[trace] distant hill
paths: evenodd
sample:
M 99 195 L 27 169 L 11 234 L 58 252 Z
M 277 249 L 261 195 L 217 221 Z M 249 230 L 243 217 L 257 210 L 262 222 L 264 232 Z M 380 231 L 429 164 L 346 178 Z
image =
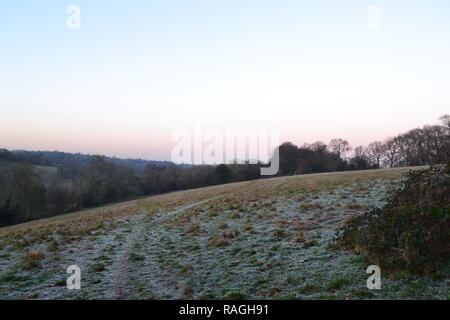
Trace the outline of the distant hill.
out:
M 60 167 L 70 165 L 84 165 L 88 163 L 89 159 L 95 155 L 76 153 L 70 153 L 55 151 L 37 151 L 15 150 L 0 149 L 0 159 L 19 162 L 27 162 L 34 165 L 43 166 Z M 105 157 L 106 160 L 119 165 L 128 165 L 140 170 L 144 168 L 148 165 L 164 166 L 175 165 L 174 163 L 167 161 L 162 161 L 138 159 L 123 159 L 115 157 Z

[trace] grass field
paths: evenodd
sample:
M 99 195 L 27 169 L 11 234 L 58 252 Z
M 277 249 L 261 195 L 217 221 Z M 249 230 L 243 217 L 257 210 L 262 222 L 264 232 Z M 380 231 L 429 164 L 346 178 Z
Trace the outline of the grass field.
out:
M 236 183 L 171 193 L 31 222 L 0 229 L 0 298 L 5 299 L 220 299 L 228 298 L 269 299 L 444 299 L 448 297 L 448 279 L 415 276 L 405 273 L 382 273 L 382 290 L 370 290 L 366 289 L 366 269 L 371 263 L 362 256 L 329 248 L 336 229 L 354 216 L 369 208 L 383 205 L 387 190 L 396 185 L 409 168 L 401 168 L 293 176 Z M 66 289 L 67 267 L 74 264 L 81 268 L 81 290 Z
M 34 168 L 37 170 L 45 172 L 49 174 L 57 174 L 58 168 L 53 166 L 46 166 L 34 165 Z

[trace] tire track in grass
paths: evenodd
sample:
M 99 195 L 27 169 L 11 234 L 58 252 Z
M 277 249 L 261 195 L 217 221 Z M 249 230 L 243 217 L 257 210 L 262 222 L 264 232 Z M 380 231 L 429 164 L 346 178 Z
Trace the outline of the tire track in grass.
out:
M 132 297 L 132 291 L 129 285 L 128 272 L 129 266 L 130 256 L 132 249 L 138 238 L 142 233 L 143 228 L 142 224 L 138 225 L 136 224 L 142 223 L 142 213 L 134 220 L 138 220 L 133 222 L 133 228 L 126 237 L 122 248 L 116 256 L 116 259 L 112 268 L 113 270 L 113 284 L 114 292 L 113 299 L 118 300 L 123 300 Z
M 142 240 L 142 245 L 136 255 L 145 257 L 145 261 L 139 265 L 140 270 L 136 270 L 134 265 L 129 265 L 129 259 L 125 260 L 122 259 L 122 271 L 128 271 L 129 276 L 124 276 L 118 277 L 123 283 L 117 282 L 122 293 L 121 298 L 131 297 L 132 292 L 138 292 L 139 288 L 134 287 L 141 286 L 148 292 L 150 297 L 165 298 L 170 297 L 171 299 L 184 297 L 181 291 L 183 284 L 178 282 L 172 275 L 162 268 L 157 258 L 157 254 L 167 250 L 161 248 L 161 240 L 167 232 L 161 225 L 167 220 L 181 214 L 187 210 L 200 205 L 217 199 L 224 196 L 221 195 L 211 198 L 199 201 L 183 206 L 174 209 L 168 212 L 161 212 L 148 221 L 145 221 L 141 226 L 140 235 L 139 239 L 149 239 L 146 241 Z M 137 279 L 132 286 L 129 281 L 132 278 Z M 127 247 L 130 249 L 134 246 L 130 243 Z M 128 270 L 123 269 L 128 262 Z M 128 249 L 128 258 L 130 253 Z

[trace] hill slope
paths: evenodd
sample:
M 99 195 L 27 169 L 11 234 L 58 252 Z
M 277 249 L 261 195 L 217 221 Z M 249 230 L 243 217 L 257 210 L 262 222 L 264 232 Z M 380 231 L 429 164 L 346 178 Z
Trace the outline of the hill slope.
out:
M 382 278 L 382 290 L 370 291 L 366 288 L 366 269 L 371 263 L 348 252 L 333 250 L 328 247 L 335 233 L 335 229 L 368 207 L 381 206 L 386 190 L 399 179 L 409 168 L 359 171 L 284 177 L 236 183 L 166 194 L 32 222 L 0 229 L 0 299 L 40 298 L 85 299 L 125 299 L 230 298 L 309 299 L 330 298 L 349 299 L 372 298 L 446 298 L 448 285 L 446 281 L 398 274 Z M 68 290 L 65 286 L 67 266 L 77 264 L 82 271 L 81 290 Z

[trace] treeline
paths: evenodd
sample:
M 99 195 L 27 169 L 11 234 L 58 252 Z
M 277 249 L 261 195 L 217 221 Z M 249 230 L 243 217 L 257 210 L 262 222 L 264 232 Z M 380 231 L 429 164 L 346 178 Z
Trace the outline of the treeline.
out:
M 0 149 L 0 159 L 16 162 L 29 163 L 35 165 L 57 167 L 61 176 L 68 178 L 74 178 L 79 174 L 82 167 L 88 164 L 90 160 L 95 155 L 90 155 L 78 153 L 70 153 L 55 151 L 37 151 L 15 150 L 11 151 L 4 149 Z M 143 169 L 148 165 L 155 165 L 160 166 L 173 165 L 173 163 L 168 161 L 161 161 L 138 159 L 123 159 L 115 157 L 105 157 L 105 159 L 110 162 L 120 165 L 127 165 L 137 169 Z
M 168 192 L 260 178 L 260 164 L 231 164 L 191 166 L 181 166 L 168 162 L 162 163 L 148 161 L 144 167 L 129 161 L 101 156 L 76 155 L 72 157 L 65 153 L 51 152 L 11 152 L 2 148 L 0 152 L 0 227 L 40 218 L 48 217 L 108 203 Z M 419 128 L 381 142 L 373 142 L 366 147 L 358 146 L 353 149 L 347 141 L 342 139 L 333 139 L 327 144 L 320 142 L 299 146 L 286 142 L 279 147 L 280 163 L 279 175 L 286 175 L 351 170 L 361 170 L 374 168 L 402 166 L 427 165 L 446 162 L 450 154 L 450 115 L 441 117 L 442 125 L 427 126 Z M 34 165 L 55 165 L 59 168 L 56 173 Z
M 260 165 L 246 164 L 238 164 L 211 166 L 205 165 L 201 166 L 185 167 L 172 164 L 163 166 L 152 164 L 146 166 L 143 170 L 127 165 L 117 164 L 102 156 L 91 156 L 86 164 L 80 167 L 77 176 L 72 179 L 66 179 L 58 173 L 39 168 L 29 163 L 15 162 L 0 160 L 0 226 L 5 226 L 41 218 L 53 216 L 108 203 L 127 200 L 143 196 L 158 194 L 173 191 L 215 185 L 235 181 L 258 179 Z
M 440 118 L 441 125 L 427 125 L 422 128 L 417 128 L 395 137 L 391 137 L 383 141 L 375 141 L 366 146 L 358 146 L 353 149 L 347 141 L 343 139 L 332 139 L 328 145 L 319 141 L 312 144 L 306 144 L 299 147 L 289 142 L 283 143 L 280 147 L 280 175 L 350 170 L 360 170 L 387 167 L 432 165 L 433 164 L 444 163 L 450 158 L 450 115 L 445 115 Z M 347 156 L 353 150 L 353 156 Z

